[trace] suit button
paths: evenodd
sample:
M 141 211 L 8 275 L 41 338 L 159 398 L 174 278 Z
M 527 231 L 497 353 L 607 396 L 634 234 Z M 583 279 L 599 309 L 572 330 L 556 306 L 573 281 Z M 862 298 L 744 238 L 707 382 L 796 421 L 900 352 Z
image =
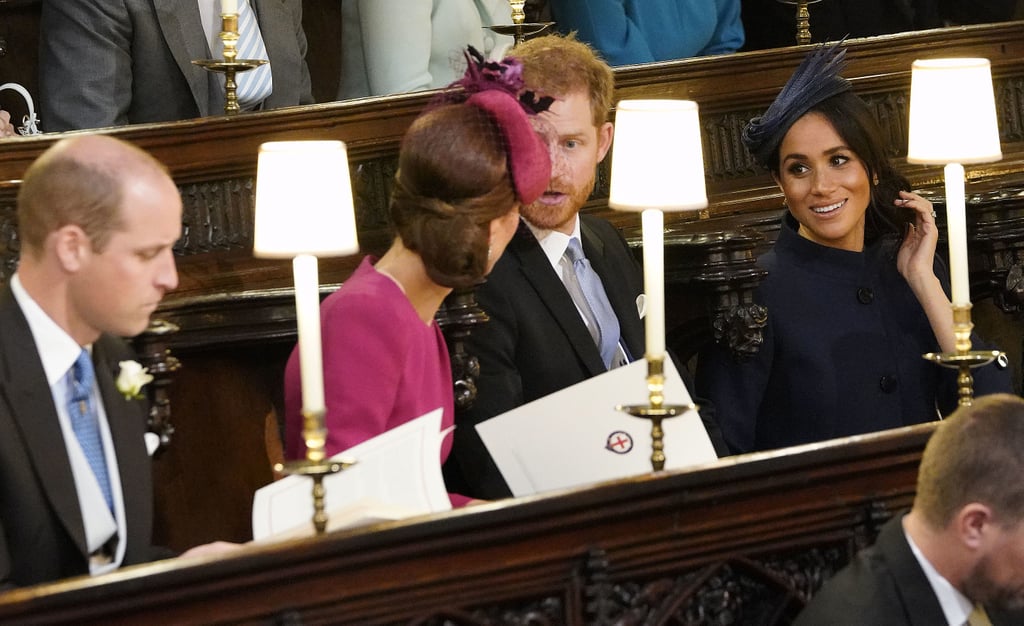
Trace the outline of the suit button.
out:
M 874 297 L 873 291 L 870 288 L 864 287 L 857 289 L 857 298 L 860 303 L 865 304 L 869 304 L 873 301 Z
M 894 376 L 885 375 L 880 378 L 879 385 L 881 390 L 885 393 L 892 393 L 898 388 L 898 379 Z

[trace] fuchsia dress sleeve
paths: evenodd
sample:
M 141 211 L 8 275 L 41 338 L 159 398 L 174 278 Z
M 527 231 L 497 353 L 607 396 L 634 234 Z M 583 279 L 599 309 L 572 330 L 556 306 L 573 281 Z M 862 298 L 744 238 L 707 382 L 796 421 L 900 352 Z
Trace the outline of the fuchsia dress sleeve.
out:
M 443 408 L 442 429 L 451 427 L 454 420 L 453 392 L 450 362 L 444 338 L 436 322 L 425 324 L 397 284 L 374 268 L 368 256 L 339 290 L 325 299 L 321 306 L 327 437 L 326 454 L 331 456 L 438 408 Z M 303 458 L 305 451 L 302 432 L 300 366 L 297 346 L 289 358 L 285 372 L 285 449 L 287 458 Z M 439 462 L 444 462 L 450 451 L 452 439 L 449 435 L 444 441 Z M 465 499 L 453 495 L 453 505 L 462 505 Z

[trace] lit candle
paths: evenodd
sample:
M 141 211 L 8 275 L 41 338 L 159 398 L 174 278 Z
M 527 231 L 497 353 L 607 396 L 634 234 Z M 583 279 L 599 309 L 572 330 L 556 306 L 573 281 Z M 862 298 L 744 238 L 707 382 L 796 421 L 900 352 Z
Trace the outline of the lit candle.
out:
M 663 359 L 665 352 L 665 329 L 664 260 L 664 233 L 663 229 L 664 217 L 662 211 L 657 209 L 647 209 L 642 212 L 642 227 L 644 270 L 644 284 L 646 303 L 645 325 L 646 341 L 646 359 L 655 360 Z
M 298 254 L 293 260 L 301 383 L 303 413 L 323 412 L 325 409 L 321 338 L 318 266 L 317 257 L 309 254 Z
M 968 263 L 966 225 L 965 174 L 963 166 L 957 163 L 950 163 L 945 166 L 945 185 L 951 283 L 952 303 L 958 306 L 970 304 L 969 268 Z
M 221 0 L 221 14 L 238 14 L 238 6 L 237 4 L 238 0 Z

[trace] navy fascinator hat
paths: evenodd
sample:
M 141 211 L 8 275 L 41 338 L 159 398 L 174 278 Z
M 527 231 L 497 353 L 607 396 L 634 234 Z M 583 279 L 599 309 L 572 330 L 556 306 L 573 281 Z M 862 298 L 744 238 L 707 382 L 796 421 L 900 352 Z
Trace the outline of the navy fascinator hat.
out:
M 807 55 L 795 71 L 774 101 L 763 115 L 753 118 L 744 129 L 742 139 L 749 152 L 760 165 L 767 167 L 772 155 L 778 148 L 789 129 L 795 122 L 812 108 L 827 99 L 851 88 L 849 81 L 839 75 L 846 65 L 845 59 L 846 49 L 841 47 L 843 40 L 819 47 Z

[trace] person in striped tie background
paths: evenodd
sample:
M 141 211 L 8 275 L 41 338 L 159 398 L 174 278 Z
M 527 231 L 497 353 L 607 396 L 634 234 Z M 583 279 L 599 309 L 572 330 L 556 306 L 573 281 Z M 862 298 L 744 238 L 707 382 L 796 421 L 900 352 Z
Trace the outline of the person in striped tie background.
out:
M 178 120 L 222 114 L 225 100 L 223 77 L 191 64 L 191 60 L 222 57 L 219 39 L 221 0 L 43 0 L 40 27 L 40 126 L 48 132 Z M 313 103 L 310 78 L 306 62 L 307 42 L 302 26 L 302 0 L 237 0 L 240 36 L 238 58 L 267 58 L 270 64 L 239 76 L 239 93 L 242 109 L 267 109 Z

